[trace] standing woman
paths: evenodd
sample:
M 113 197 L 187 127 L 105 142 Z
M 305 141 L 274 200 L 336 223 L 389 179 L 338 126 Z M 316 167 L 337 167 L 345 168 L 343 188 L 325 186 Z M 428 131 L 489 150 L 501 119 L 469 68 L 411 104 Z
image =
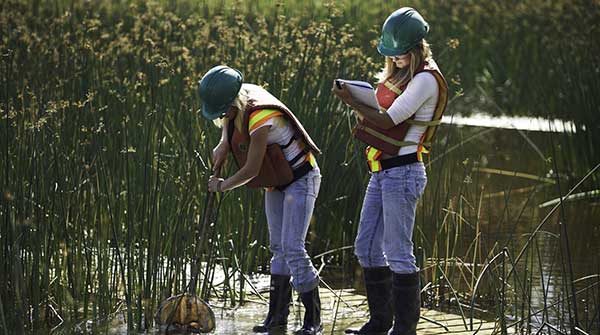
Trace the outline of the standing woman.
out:
M 416 205 L 424 190 L 427 178 L 421 154 L 428 152 L 436 127 L 439 123 L 447 103 L 447 85 L 433 58 L 428 44 L 424 39 L 430 27 L 415 9 L 405 7 L 397 10 L 388 17 L 383 25 L 381 38 L 377 49 L 385 58 L 385 65 L 380 75 L 376 93 L 379 111 L 367 106 L 354 99 L 347 89 L 334 83 L 333 93 L 353 109 L 359 120 L 353 136 L 369 145 L 366 150 L 366 158 L 371 174 L 362 208 L 358 232 L 355 242 L 355 253 L 363 270 L 370 314 L 370 320 L 358 330 L 348 329 L 345 333 L 364 334 L 386 334 L 393 324 L 390 334 L 416 334 L 416 328 L 420 315 L 420 282 L 413 249 L 412 239 L 415 217 Z
M 318 289 L 319 277 L 305 248 L 305 239 L 320 186 L 321 176 L 314 155 L 320 151 L 293 113 L 280 101 L 264 89 L 256 85 L 243 83 L 243 75 L 238 70 L 225 66 L 216 66 L 205 74 L 199 84 L 199 94 L 202 100 L 202 115 L 209 120 L 222 119 L 222 133 L 220 143 L 213 149 L 213 163 L 216 171 L 224 163 L 228 153 L 231 151 L 240 170 L 227 178 L 211 177 L 208 184 L 209 192 L 223 192 L 245 185 L 252 187 L 266 187 L 265 198 L 265 208 L 269 229 L 270 249 L 273 254 L 270 265 L 271 277 L 269 311 L 263 323 L 253 328 L 253 332 L 269 332 L 286 329 L 292 286 L 300 293 L 305 310 L 303 326 L 296 334 L 316 334 L 322 330 L 320 314 L 321 308 Z

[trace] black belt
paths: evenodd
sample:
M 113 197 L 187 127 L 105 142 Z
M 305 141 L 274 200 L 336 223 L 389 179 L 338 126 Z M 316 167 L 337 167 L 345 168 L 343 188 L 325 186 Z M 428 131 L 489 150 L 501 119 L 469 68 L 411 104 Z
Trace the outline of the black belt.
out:
M 311 171 L 313 170 L 313 167 L 309 161 L 306 161 L 293 171 L 293 179 L 290 183 L 283 185 L 278 186 L 275 188 L 282 192 L 287 186 L 288 186 L 297 180 L 303 177 Z
M 397 156 L 391 158 L 385 159 L 380 161 L 381 165 L 381 169 L 382 171 L 388 169 L 414 163 L 419 162 L 418 156 L 416 152 L 414 153 Z

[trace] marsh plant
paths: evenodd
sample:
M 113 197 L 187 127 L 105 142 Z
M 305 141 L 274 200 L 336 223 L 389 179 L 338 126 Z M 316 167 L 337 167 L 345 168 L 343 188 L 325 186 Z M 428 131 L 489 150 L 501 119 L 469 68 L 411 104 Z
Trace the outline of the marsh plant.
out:
M 205 184 L 211 169 L 210 154 L 220 131 L 200 117 L 196 85 L 204 71 L 222 63 L 242 70 L 247 81 L 266 86 L 298 115 L 324 152 L 318 159 L 324 179 L 308 239 L 311 255 L 329 252 L 318 258 L 325 277 L 341 273 L 352 282 L 359 282 L 351 250 L 368 173 L 360 145 L 349 136 L 353 119 L 330 93 L 333 78 L 373 80 L 384 60 L 374 51 L 381 22 L 396 5 L 386 1 L 377 6 L 357 1 L 295 3 L 262 1 L 68 1 L 10 0 L 0 3 L 0 132 L 0 335 L 81 326 L 88 319 L 92 329 L 101 330 L 116 312 L 124 313 L 129 330 L 149 328 L 159 301 L 186 288 L 199 234 L 204 242 L 199 294 L 229 306 L 243 302 L 247 274 L 268 271 L 269 252 L 261 192 L 240 189 L 219 197 L 210 226 L 202 225 L 207 196 Z M 600 7 L 597 1 L 529 1 L 519 2 L 410 1 L 405 4 L 419 8 L 433 28 L 429 39 L 453 92 L 447 115 L 484 111 L 491 114 L 539 116 L 575 121 L 576 133 L 534 133 L 443 125 L 428 163 L 429 185 L 418 210 L 415 240 L 423 272 L 423 293 L 427 307 L 448 308 L 463 314 L 466 328 L 472 311 L 498 320 L 499 331 L 598 331 L 600 298 L 597 254 L 580 256 L 573 249 L 573 225 L 588 225 L 589 236 L 599 237 L 597 200 L 598 178 L 598 67 Z M 592 191 L 582 206 L 563 204 L 563 195 Z M 225 269 L 225 280 L 218 288 L 212 282 L 216 267 Z M 538 207 L 540 200 L 559 198 L 557 206 Z M 583 268 L 575 261 L 587 257 Z M 542 256 L 555 251 L 549 262 Z

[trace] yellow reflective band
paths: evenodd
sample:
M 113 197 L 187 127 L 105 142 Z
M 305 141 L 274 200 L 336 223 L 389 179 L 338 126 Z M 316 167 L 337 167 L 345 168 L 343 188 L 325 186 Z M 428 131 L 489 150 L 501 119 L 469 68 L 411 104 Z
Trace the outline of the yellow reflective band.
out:
M 307 155 L 306 161 L 308 161 L 312 167 L 316 167 L 316 159 L 312 152 L 309 151 Z
M 251 113 L 249 120 L 249 133 L 258 128 L 258 127 L 266 122 L 270 119 L 274 117 L 284 115 L 281 111 L 273 109 L 265 109 L 263 110 L 258 110 Z
M 369 168 L 371 172 L 376 172 L 381 170 L 381 164 L 378 160 L 382 153 L 383 152 L 373 147 L 369 146 L 365 151 L 365 153 L 367 157 L 367 161 Z
M 390 90 L 398 95 L 400 95 L 402 94 L 402 90 L 393 84 L 389 81 L 385 81 L 384 84 L 384 86 Z
M 370 146 L 368 148 L 367 146 L 366 152 L 367 160 L 372 161 L 378 160 L 382 152 L 379 150 Z
M 429 153 L 429 149 L 426 147 L 425 146 L 425 142 L 424 142 L 426 135 L 426 133 L 424 133 L 421 137 L 420 142 L 417 148 L 417 157 L 418 161 L 422 162 L 423 160 L 422 154 L 425 153 Z
M 374 160 L 374 157 L 373 157 L 375 153 L 372 149 L 373 148 L 369 147 L 366 150 L 365 155 L 366 153 L 367 159 L 367 160 L 371 161 Z
M 370 169 L 371 172 L 376 172 L 381 171 L 381 163 L 378 161 L 370 161 L 368 162 Z

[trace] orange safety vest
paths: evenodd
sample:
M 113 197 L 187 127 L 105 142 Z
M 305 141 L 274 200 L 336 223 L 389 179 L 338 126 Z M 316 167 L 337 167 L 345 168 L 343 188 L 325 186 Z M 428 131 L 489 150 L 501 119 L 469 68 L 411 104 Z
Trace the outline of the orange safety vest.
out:
M 431 121 L 420 121 L 414 120 L 414 114 L 408 119 L 389 129 L 382 129 L 365 119 L 360 120 L 354 128 L 353 133 L 354 137 L 369 145 L 366 150 L 367 162 L 371 171 L 376 172 L 381 170 L 381 163 L 378 161 L 382 153 L 397 156 L 400 148 L 404 146 L 417 145 L 417 156 L 419 161 L 422 161 L 422 153 L 428 153 L 431 147 L 432 140 L 438 125 L 441 123 L 441 119 L 447 105 L 448 97 L 448 87 L 446 81 L 434 62 L 427 63 L 415 72 L 430 72 L 435 78 L 439 88 L 438 101 Z M 376 94 L 380 110 L 384 112 L 389 108 L 398 96 L 400 96 L 408 84 L 402 85 L 395 85 L 388 78 L 383 82 L 378 84 Z M 405 137 L 411 125 L 427 126 L 419 142 L 405 141 Z
M 242 125 L 243 129 L 237 129 L 232 120 L 228 126 L 230 147 L 237 165 L 241 167 L 246 163 L 250 139 L 250 131 L 257 128 L 273 117 L 283 116 L 290 121 L 295 131 L 294 140 L 301 140 L 301 144 L 304 148 L 302 156 L 293 159 L 302 159 L 313 167 L 317 165 L 314 154 L 320 153 L 320 149 L 316 145 L 300 122 L 289 108 L 263 88 L 250 84 L 243 84 L 249 95 L 249 100 L 245 110 Z M 266 152 L 258 175 L 246 185 L 253 188 L 264 187 L 275 187 L 287 185 L 295 180 L 294 172 L 290 166 L 296 162 L 288 162 L 285 157 L 282 148 L 279 144 L 267 145 Z

